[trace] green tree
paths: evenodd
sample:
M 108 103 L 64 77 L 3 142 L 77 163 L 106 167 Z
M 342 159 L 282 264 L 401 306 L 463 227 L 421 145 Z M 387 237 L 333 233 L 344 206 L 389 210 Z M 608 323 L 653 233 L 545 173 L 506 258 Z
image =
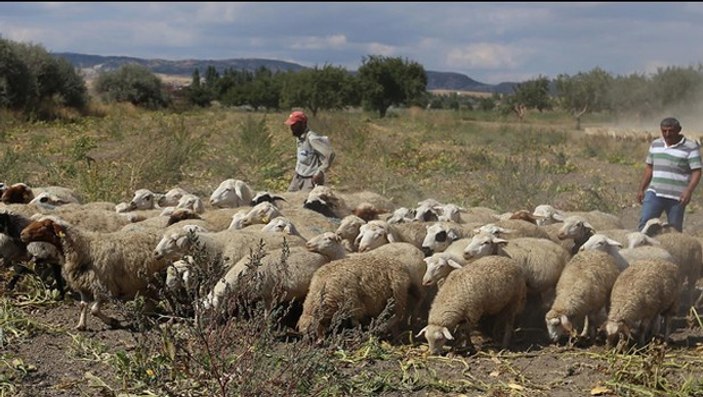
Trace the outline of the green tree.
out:
M 381 118 L 385 117 L 389 106 L 407 104 L 424 97 L 426 91 L 427 77 L 424 68 L 418 63 L 395 57 L 388 57 L 371 55 L 362 59 L 362 64 L 357 73 L 360 85 L 363 101 L 367 108 L 378 112 Z
M 191 84 L 187 89 L 186 95 L 190 103 L 201 107 L 205 107 L 209 106 L 214 96 L 213 91 L 206 86 L 202 86 L 199 70 L 197 67 L 192 74 L 192 80 Z
M 581 117 L 588 112 L 593 112 L 612 109 L 608 101 L 610 97 L 609 92 L 613 78 L 601 68 L 595 68 L 587 73 L 581 72 L 574 76 L 570 76 L 566 74 L 561 74 L 557 76 L 556 83 L 557 94 L 559 101 L 561 107 L 573 115 L 576 121 L 576 129 L 580 131 L 581 121 Z
M 287 108 L 294 107 L 308 108 L 314 116 L 321 110 L 341 109 L 355 101 L 355 87 L 353 77 L 343 68 L 326 65 L 321 68 L 317 66 L 311 69 L 307 69 L 286 75 L 281 93 L 281 101 L 283 106 Z
M 6 107 L 18 110 L 23 110 L 30 100 L 32 96 L 33 88 L 33 83 L 31 73 L 28 67 L 19 56 L 9 41 L 0 39 L 0 106 Z
M 158 76 L 145 67 L 137 64 L 127 64 L 114 71 L 105 72 L 100 74 L 96 80 L 95 87 L 96 91 L 107 101 L 124 102 L 129 102 L 135 105 L 152 108 L 157 108 L 167 105 L 168 101 L 162 89 L 162 83 Z

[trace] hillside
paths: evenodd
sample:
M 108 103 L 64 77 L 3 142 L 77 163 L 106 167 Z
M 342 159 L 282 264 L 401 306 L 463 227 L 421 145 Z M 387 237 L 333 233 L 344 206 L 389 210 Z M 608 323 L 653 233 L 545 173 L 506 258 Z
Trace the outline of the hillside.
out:
M 80 68 L 85 74 L 89 78 L 102 71 L 114 70 L 125 64 L 134 63 L 145 66 L 153 72 L 161 75 L 186 77 L 190 78 L 196 68 L 203 72 L 210 66 L 214 66 L 220 73 L 229 68 L 240 70 L 254 71 L 262 67 L 266 68 L 275 72 L 284 71 L 298 71 L 306 68 L 296 63 L 267 59 L 245 58 L 218 60 L 197 60 L 193 59 L 183 60 L 146 59 L 121 56 L 105 56 L 71 53 L 54 53 L 55 56 L 66 59 L 76 67 Z M 510 82 L 505 82 L 495 85 L 487 84 L 479 82 L 459 73 L 431 71 L 426 71 L 428 81 L 427 90 L 438 90 L 510 93 L 516 83 Z

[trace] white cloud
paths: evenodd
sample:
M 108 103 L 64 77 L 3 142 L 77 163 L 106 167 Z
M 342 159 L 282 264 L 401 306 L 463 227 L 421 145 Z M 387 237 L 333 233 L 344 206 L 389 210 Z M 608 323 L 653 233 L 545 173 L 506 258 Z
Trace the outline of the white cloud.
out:
M 522 49 L 500 44 L 486 43 L 476 43 L 460 48 L 450 49 L 446 56 L 446 63 L 449 67 L 458 68 L 502 69 L 503 68 L 513 69 L 518 67 L 521 63 L 525 55 L 526 51 Z
M 334 35 L 323 37 L 307 37 L 296 40 L 291 46 L 294 50 L 312 50 L 341 49 L 347 45 L 347 39 L 345 35 L 341 34 Z
M 383 56 L 390 57 L 394 56 L 397 52 L 395 47 L 387 45 L 380 43 L 375 42 L 373 43 L 369 43 L 364 46 L 366 52 L 371 55 L 379 55 Z

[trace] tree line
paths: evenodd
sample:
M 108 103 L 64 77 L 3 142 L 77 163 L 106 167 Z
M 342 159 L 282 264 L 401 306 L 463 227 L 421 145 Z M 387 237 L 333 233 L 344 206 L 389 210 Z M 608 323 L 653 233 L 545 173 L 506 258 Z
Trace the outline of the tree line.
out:
M 116 70 L 101 72 L 95 80 L 94 93 L 98 100 L 109 102 L 126 102 L 149 108 L 169 107 L 176 104 L 205 107 L 217 102 L 225 106 L 246 106 L 255 110 L 303 108 L 316 115 L 320 111 L 360 107 L 384 117 L 391 106 L 419 106 L 427 108 L 466 109 L 512 113 L 522 121 L 530 111 L 561 110 L 572 114 L 579 129 L 582 116 L 589 113 L 606 113 L 616 117 L 646 119 L 663 112 L 697 112 L 703 92 L 703 66 L 672 66 L 661 68 L 651 74 L 612 75 L 599 67 L 573 75 L 561 74 L 552 79 L 542 76 L 517 84 L 510 94 L 494 94 L 488 97 L 466 96 L 455 93 L 447 95 L 434 95 L 426 91 L 427 79 L 424 67 L 418 63 L 404 58 L 370 55 L 362 58 L 362 64 L 356 72 L 330 65 L 317 66 L 296 72 L 275 72 L 263 67 L 255 71 L 228 69 L 218 72 L 213 65 L 202 71 L 195 69 L 189 86 L 179 90 L 168 90 L 159 77 L 144 66 L 129 63 Z M 68 61 L 52 56 L 40 45 L 14 42 L 0 38 L 0 107 L 19 111 L 31 118 L 44 118 L 55 106 L 83 110 L 91 99 L 84 78 Z

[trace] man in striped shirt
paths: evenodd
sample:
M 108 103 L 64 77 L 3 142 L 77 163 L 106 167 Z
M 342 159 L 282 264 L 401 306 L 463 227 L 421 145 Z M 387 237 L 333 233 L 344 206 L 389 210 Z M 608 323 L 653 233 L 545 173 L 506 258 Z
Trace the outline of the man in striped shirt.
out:
M 640 231 L 649 219 L 660 217 L 662 213 L 666 211 L 668 223 L 679 231 L 683 230 L 684 212 L 701 177 L 701 158 L 699 145 L 696 141 L 686 138 L 680 134 L 682 127 L 677 119 L 670 117 L 662 120 L 660 126 L 662 137 L 655 140 L 651 143 L 647 157 L 642 181 L 636 198 L 642 205 L 639 227 Z

